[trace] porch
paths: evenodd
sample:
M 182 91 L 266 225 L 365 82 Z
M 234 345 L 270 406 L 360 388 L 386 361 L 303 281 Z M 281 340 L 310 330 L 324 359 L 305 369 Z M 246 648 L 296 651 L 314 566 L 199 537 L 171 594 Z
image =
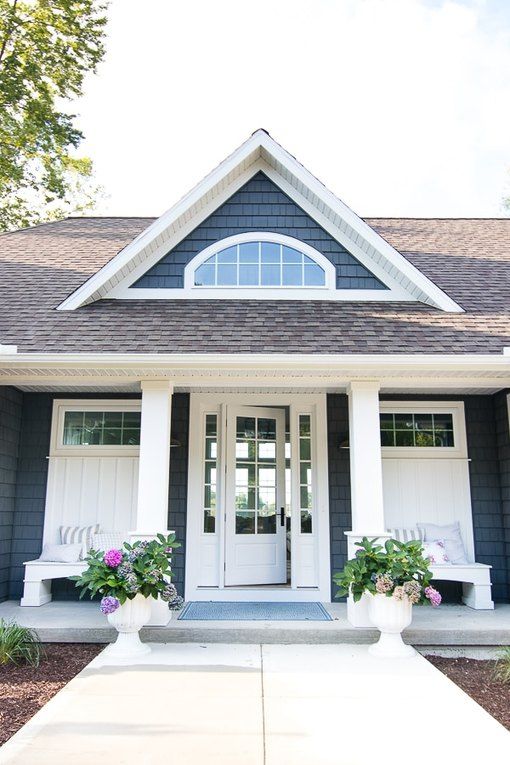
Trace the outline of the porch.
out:
M 171 356 L 151 360 L 151 367 L 118 358 L 60 362 L 61 368 L 44 369 L 14 353 L 0 370 L 0 379 L 18 414 L 5 422 L 23 422 L 17 433 L 8 435 L 11 446 L 18 437 L 18 469 L 12 484 L 10 556 L 5 557 L 10 599 L 21 597 L 25 562 L 38 558 L 43 544 L 60 542 L 60 526 L 100 524 L 102 529 L 140 538 L 171 527 L 183 545 L 174 559 L 175 582 L 187 600 L 307 600 L 329 602 L 332 598 L 331 574 L 341 568 L 359 536 L 384 536 L 396 527 L 415 530 L 417 523 L 459 524 L 468 564 L 477 562 L 491 567 L 494 600 L 508 603 L 507 509 L 504 490 L 510 481 L 507 394 L 510 378 L 505 357 L 449 358 L 446 367 L 439 358 L 419 357 L 246 358 L 180 359 Z M 101 437 L 122 438 L 118 443 L 72 440 L 100 411 L 109 413 L 111 423 L 101 420 Z M 113 421 L 134 414 L 138 413 L 138 443 L 123 444 L 124 430 Z M 335 604 L 339 618 L 334 624 L 317 627 L 318 634 L 343 634 L 344 604 Z M 40 612 L 63 613 L 71 604 L 55 603 L 43 606 Z M 190 624 L 170 622 L 170 635 L 185 633 Z M 441 634 L 463 627 L 451 610 L 451 620 Z M 422 618 L 439 623 L 435 612 L 427 610 Z M 351 624 L 366 627 L 350 613 Z M 283 637 L 281 622 L 273 630 Z
M 286 622 L 179 621 L 177 611 L 165 627 L 145 627 L 141 634 L 143 640 L 160 643 L 224 643 L 267 644 L 306 643 L 315 644 L 367 644 L 376 641 L 378 633 L 374 630 L 355 628 L 348 621 L 346 603 L 327 603 L 323 604 L 334 621 Z M 423 646 L 432 647 L 452 646 L 473 647 L 494 647 L 510 645 L 510 604 L 497 604 L 493 611 L 477 611 L 462 606 L 445 604 L 438 609 L 426 606 L 414 608 L 412 626 L 404 632 L 404 640 L 418 648 Z M 0 619 L 15 619 L 19 624 L 34 628 L 44 642 L 109 643 L 115 638 L 115 630 L 108 625 L 97 604 L 89 601 L 72 602 L 66 601 L 54 601 L 41 608 L 21 608 L 16 600 L 0 603 Z

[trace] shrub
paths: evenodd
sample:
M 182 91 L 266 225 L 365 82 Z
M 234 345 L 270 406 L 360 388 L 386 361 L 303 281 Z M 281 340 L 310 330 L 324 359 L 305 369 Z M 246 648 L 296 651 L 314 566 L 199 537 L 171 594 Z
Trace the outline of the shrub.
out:
M 32 629 L 18 625 L 13 621 L 8 622 L 0 618 L 0 665 L 5 665 L 9 663 L 17 665 L 25 663 L 35 667 L 39 666 L 42 653 L 42 647 L 37 633 Z
M 505 683 L 510 683 L 510 645 L 501 649 L 498 656 L 494 669 L 494 678 L 499 681 Z

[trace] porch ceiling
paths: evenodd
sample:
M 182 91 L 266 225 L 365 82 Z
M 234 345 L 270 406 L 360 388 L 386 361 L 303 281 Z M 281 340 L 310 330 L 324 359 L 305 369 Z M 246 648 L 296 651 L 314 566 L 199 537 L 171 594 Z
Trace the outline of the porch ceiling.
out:
M 26 354 L 0 353 L 0 385 L 11 385 L 25 391 L 110 392 L 139 392 L 141 380 L 167 379 L 173 381 L 176 391 L 217 392 L 221 391 L 268 392 L 344 392 L 351 381 L 370 379 L 379 381 L 383 393 L 414 391 L 422 393 L 492 393 L 510 386 L 510 356 L 406 355 L 336 356 L 265 354 L 234 355 L 222 354 L 151 355 L 137 354 Z

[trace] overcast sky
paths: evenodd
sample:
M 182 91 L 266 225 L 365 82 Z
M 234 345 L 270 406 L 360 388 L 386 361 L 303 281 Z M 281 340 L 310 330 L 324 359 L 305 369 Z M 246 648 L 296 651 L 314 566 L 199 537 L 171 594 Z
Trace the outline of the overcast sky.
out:
M 106 58 L 97 75 L 87 79 L 85 96 L 73 106 L 86 137 L 81 149 L 94 159 L 96 176 L 108 195 L 96 212 L 108 215 L 160 215 L 260 126 L 264 128 L 357 213 L 366 216 L 501 216 L 501 196 L 510 189 L 510 0 L 184 0 L 112 0 Z

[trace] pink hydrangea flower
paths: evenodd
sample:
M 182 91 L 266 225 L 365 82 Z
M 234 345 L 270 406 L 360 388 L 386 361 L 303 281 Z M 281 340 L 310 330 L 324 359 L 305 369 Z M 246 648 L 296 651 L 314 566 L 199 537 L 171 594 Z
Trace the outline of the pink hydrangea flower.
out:
M 119 566 L 122 561 L 122 552 L 117 549 L 112 549 L 105 552 L 103 560 L 106 565 L 111 568 L 115 568 Z
M 432 606 L 436 607 L 440 605 L 442 601 L 441 595 L 436 589 L 429 585 L 424 591 L 425 596 L 428 598 Z

